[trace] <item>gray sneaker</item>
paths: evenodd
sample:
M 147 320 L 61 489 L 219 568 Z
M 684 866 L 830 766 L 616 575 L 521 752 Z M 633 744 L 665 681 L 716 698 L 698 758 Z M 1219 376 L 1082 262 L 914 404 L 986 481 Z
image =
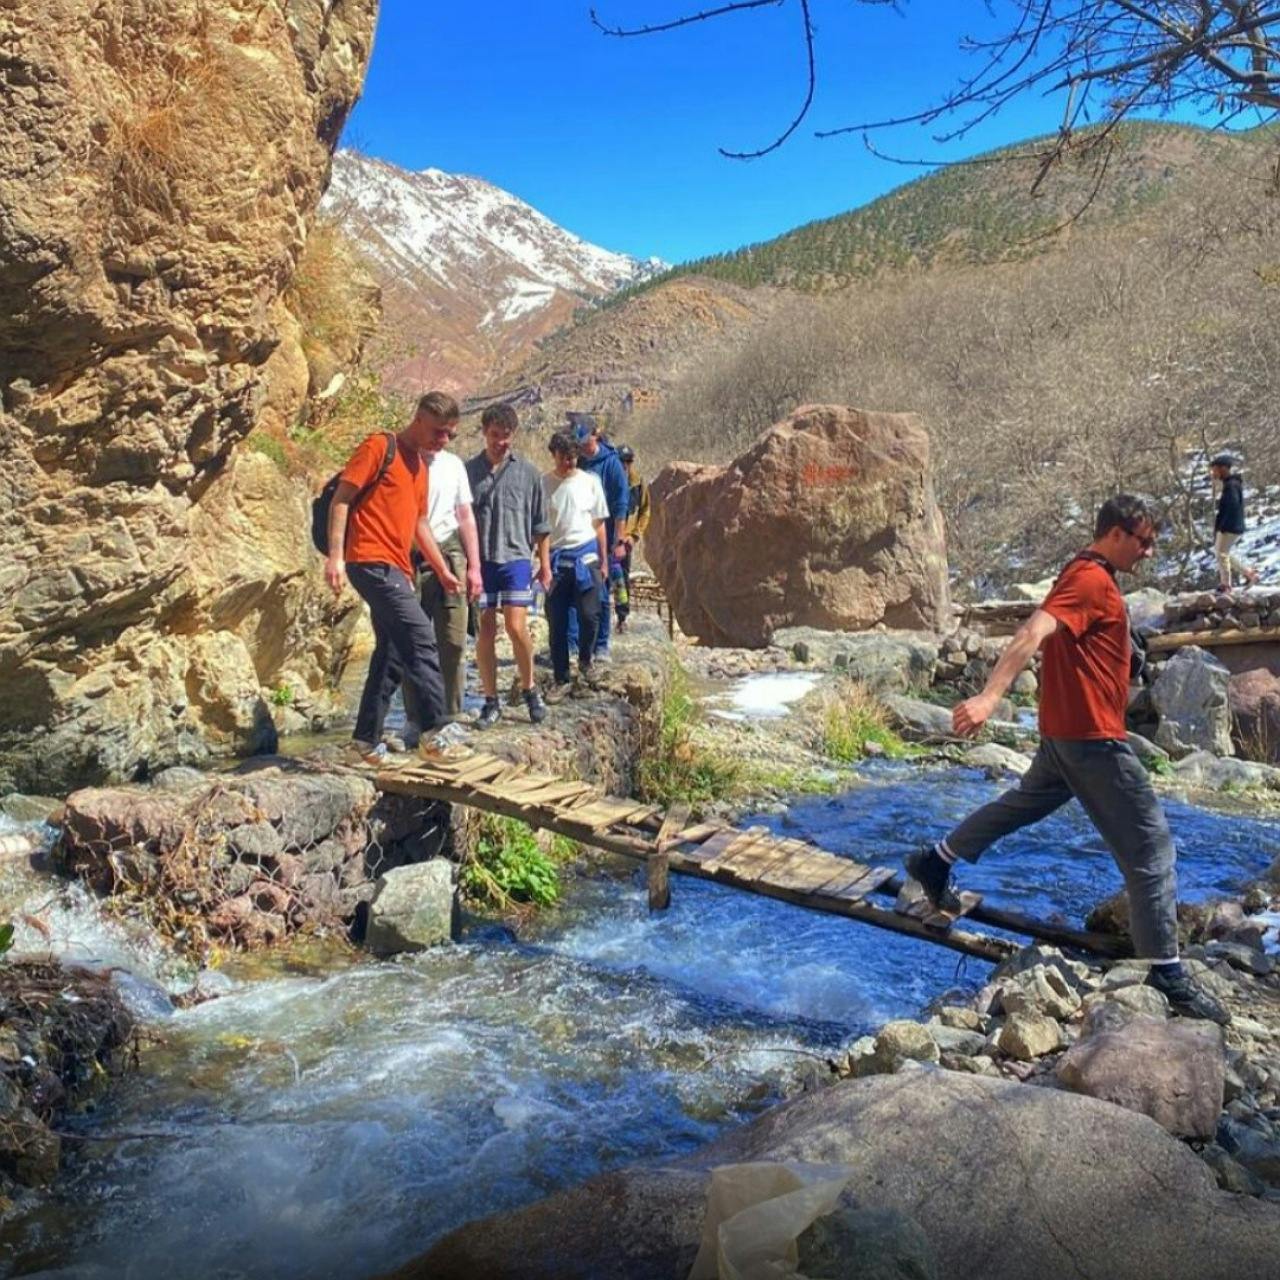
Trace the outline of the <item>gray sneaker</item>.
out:
M 347 753 L 363 764 L 375 766 L 380 766 L 386 762 L 389 752 L 386 744 L 381 742 L 375 744 L 354 738 L 347 746 Z

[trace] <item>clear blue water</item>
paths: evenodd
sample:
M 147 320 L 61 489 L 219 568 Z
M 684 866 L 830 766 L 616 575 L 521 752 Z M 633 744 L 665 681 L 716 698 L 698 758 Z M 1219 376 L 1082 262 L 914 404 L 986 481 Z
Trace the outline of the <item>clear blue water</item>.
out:
M 760 1106 L 799 1065 L 894 1016 L 913 1015 L 946 987 L 981 984 L 988 966 L 930 945 L 708 883 L 676 877 L 670 911 L 650 916 L 641 877 L 632 867 L 608 862 L 574 880 L 565 906 L 517 943 L 490 929 L 461 944 L 390 963 L 362 963 L 330 973 L 243 981 L 218 1001 L 157 1018 L 142 1073 L 116 1087 L 100 1109 L 69 1126 L 97 1140 L 81 1146 L 55 1201 L 0 1228 L 0 1274 L 123 1277 L 356 1277 L 376 1275 L 414 1256 L 460 1221 L 537 1198 L 617 1164 L 685 1152 Z M 765 824 L 871 863 L 896 863 L 907 849 L 938 834 L 1002 787 L 974 771 L 876 763 L 845 796 L 805 799 Z M 1120 885 L 1111 858 L 1074 805 L 994 850 L 964 881 L 999 903 L 1079 921 L 1091 904 Z M 1236 889 L 1280 853 L 1280 823 L 1168 804 L 1180 849 L 1184 898 L 1200 898 Z

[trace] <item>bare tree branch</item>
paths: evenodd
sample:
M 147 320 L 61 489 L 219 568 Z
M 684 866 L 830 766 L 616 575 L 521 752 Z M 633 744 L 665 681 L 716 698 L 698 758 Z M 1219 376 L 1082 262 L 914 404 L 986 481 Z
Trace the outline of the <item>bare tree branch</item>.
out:
M 617 37 L 629 37 L 649 35 L 672 30 L 720 17 L 730 13 L 766 7 L 779 7 L 787 0 L 734 0 L 718 8 L 687 15 L 664 23 L 628 28 L 611 27 L 603 23 L 594 7 L 589 10 L 590 21 L 604 34 Z

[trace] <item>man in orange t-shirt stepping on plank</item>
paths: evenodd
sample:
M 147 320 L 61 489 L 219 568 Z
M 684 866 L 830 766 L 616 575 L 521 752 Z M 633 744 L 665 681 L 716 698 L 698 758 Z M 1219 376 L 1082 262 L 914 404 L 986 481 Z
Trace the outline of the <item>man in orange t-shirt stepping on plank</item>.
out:
M 386 454 L 386 433 L 370 436 L 357 449 L 342 472 L 330 511 L 326 580 L 337 595 L 347 579 L 370 608 L 375 643 L 353 733 L 353 747 L 367 762 L 378 763 L 387 752 L 380 740 L 388 705 L 401 680 L 414 690 L 421 710 L 424 748 L 430 749 L 426 735 L 446 723 L 445 697 L 433 624 L 421 607 L 414 585 L 410 552 L 415 541 L 446 592 L 458 592 L 462 587 L 438 548 L 427 518 L 428 466 L 420 451 L 436 447 L 436 436 L 447 437 L 461 415 L 454 399 L 440 391 L 422 396 L 412 421 L 397 435 L 395 455 L 385 473 L 352 509 L 353 499 L 377 477 Z
M 1148 983 L 1164 994 L 1175 1013 L 1228 1023 L 1227 1010 L 1185 972 L 1178 955 L 1175 852 L 1168 825 L 1146 771 L 1128 745 L 1125 724 L 1130 676 L 1131 642 L 1126 605 L 1114 578 L 1117 571 L 1129 572 L 1153 553 L 1155 525 L 1142 500 L 1119 494 L 1102 505 L 1096 518 L 1094 542 L 1067 565 L 1044 601 L 1009 642 L 982 691 L 953 709 L 953 727 L 963 737 L 976 733 L 1037 649 L 1043 646 L 1039 719 L 1041 742 L 1031 765 L 1017 786 L 975 812 L 937 844 L 906 856 L 905 867 L 937 910 L 956 915 L 961 908 L 950 877 L 956 859 L 973 862 L 999 838 L 1041 820 L 1075 796 L 1103 837 L 1123 874 L 1128 892 L 1131 928 L 1136 955 L 1150 961 Z

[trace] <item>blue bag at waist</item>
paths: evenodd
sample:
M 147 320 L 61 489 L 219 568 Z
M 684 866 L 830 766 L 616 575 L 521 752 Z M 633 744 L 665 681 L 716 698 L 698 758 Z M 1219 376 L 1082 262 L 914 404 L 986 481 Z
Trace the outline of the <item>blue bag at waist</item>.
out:
M 575 584 L 579 592 L 590 590 L 594 584 L 591 572 L 592 566 L 599 563 L 598 543 L 596 538 L 574 547 L 564 547 L 551 552 L 551 565 L 553 576 L 558 577 L 562 570 L 572 566 L 575 578 Z

